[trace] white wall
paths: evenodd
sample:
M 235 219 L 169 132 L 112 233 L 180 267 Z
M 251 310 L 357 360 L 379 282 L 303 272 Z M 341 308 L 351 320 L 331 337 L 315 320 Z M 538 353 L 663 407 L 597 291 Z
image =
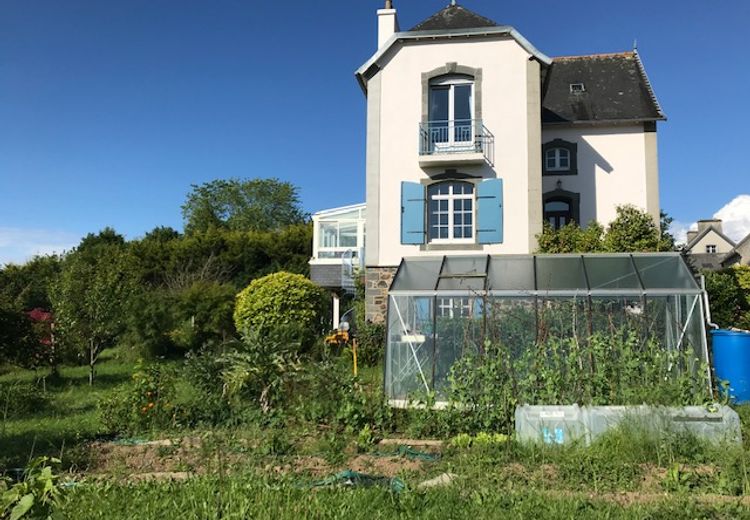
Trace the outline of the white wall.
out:
M 379 131 L 379 184 L 368 182 L 367 205 L 370 212 L 379 201 L 379 212 L 377 220 L 371 211 L 368 221 L 368 240 L 367 265 L 393 266 L 398 264 L 403 256 L 461 253 L 461 251 L 427 251 L 421 246 L 400 244 L 400 181 L 422 182 L 430 177 L 419 165 L 418 143 L 419 125 L 422 115 L 422 74 L 452 62 L 465 66 L 482 69 L 482 116 L 485 125 L 495 136 L 495 167 L 483 166 L 455 167 L 460 172 L 490 178 L 498 177 L 504 179 L 504 244 L 475 246 L 471 253 L 528 253 L 534 249 L 533 236 L 537 230 L 529 227 L 529 190 L 534 188 L 529 181 L 529 146 L 541 153 L 541 142 L 529 143 L 529 134 L 538 141 L 539 116 L 530 121 L 529 115 L 540 102 L 537 96 L 529 96 L 529 69 L 529 54 L 512 39 L 497 36 L 493 39 L 397 44 L 380 72 Z M 538 90 L 538 71 L 530 80 Z M 530 163 L 539 177 L 538 160 Z M 368 177 L 372 175 L 369 166 L 372 158 L 368 158 Z M 367 111 L 376 110 L 371 102 Z M 444 167 L 432 173 L 444 172 Z M 369 113 L 370 119 L 377 114 Z
M 659 208 L 649 207 L 648 192 L 648 183 L 646 134 L 642 124 L 637 125 L 600 127 L 599 126 L 545 127 L 542 131 L 542 142 L 545 143 L 558 138 L 570 142 L 577 143 L 578 175 L 543 176 L 543 193 L 555 190 L 559 179 L 563 190 L 580 193 L 580 220 L 583 225 L 595 219 L 605 226 L 616 217 L 616 206 L 624 204 L 632 204 L 651 213 L 658 218 Z

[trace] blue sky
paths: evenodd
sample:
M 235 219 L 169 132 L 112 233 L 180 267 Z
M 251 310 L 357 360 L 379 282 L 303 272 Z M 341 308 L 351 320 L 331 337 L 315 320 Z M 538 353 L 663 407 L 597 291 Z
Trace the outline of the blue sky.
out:
M 224 177 L 278 177 L 298 185 L 307 211 L 364 200 L 364 149 L 365 101 L 352 73 L 375 51 L 377 0 L 199 1 L 173 0 L 1 0 L 0 5 L 0 263 L 76 244 L 81 235 L 109 225 L 133 239 L 159 224 L 181 228 L 180 207 L 191 184 Z M 635 39 L 659 99 L 670 120 L 659 127 L 662 207 L 684 226 L 702 217 L 710 217 L 739 195 L 750 193 L 747 126 L 750 113 L 747 103 L 750 3 L 745 0 L 633 0 L 629 2 L 536 0 L 463 0 L 462 5 L 501 23 L 513 25 L 541 51 L 552 56 L 629 50 Z M 395 0 L 402 27 L 408 28 L 448 4 L 447 0 Z M 726 210 L 750 228 L 750 195 Z

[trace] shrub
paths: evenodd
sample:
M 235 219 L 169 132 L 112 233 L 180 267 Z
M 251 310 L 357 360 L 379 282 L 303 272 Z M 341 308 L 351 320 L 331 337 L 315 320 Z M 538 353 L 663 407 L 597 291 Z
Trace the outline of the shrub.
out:
M 585 228 L 579 227 L 579 223 L 571 222 L 558 231 L 545 223 L 543 232 L 536 237 L 538 242 L 538 253 L 586 253 L 599 252 L 670 251 L 674 249 L 674 240 L 667 230 L 671 219 L 665 214 L 661 214 L 661 226 L 657 226 L 650 214 L 632 205 L 617 206 L 617 216 L 609 225 L 605 231 L 602 225 L 592 220 Z
M 133 433 L 171 427 L 177 425 L 180 414 L 174 403 L 175 399 L 175 378 L 173 369 L 162 364 L 154 363 L 145 365 L 139 362 L 131 383 L 117 390 L 111 395 L 101 400 L 99 406 L 101 421 L 108 431 L 114 433 Z
M 375 366 L 379 365 L 383 358 L 385 350 L 386 336 L 386 328 L 384 323 L 363 323 L 357 328 L 358 348 L 358 362 L 363 365 L 368 366 Z
M 382 432 L 391 428 L 393 423 L 393 415 L 379 385 L 375 389 L 364 385 L 360 379 L 352 374 L 348 360 L 327 357 L 319 362 L 307 364 L 294 382 L 293 394 L 297 397 L 294 407 L 294 415 L 314 423 L 323 423 L 352 432 L 360 432 L 366 428 L 371 432 Z
M 40 390 L 37 386 L 25 383 L 0 383 L 0 418 L 18 418 L 44 410 L 49 401 L 47 395 Z
M 195 282 L 176 297 L 177 317 L 180 323 L 172 332 L 170 336 L 177 346 L 188 351 L 198 349 L 210 343 L 219 343 L 225 341 L 235 333 L 232 318 L 232 313 L 234 305 L 235 291 L 231 285 L 214 282 Z
M 736 327 L 750 330 L 750 266 L 738 266 L 718 272 L 710 271 L 705 271 L 706 289 L 708 293 L 712 320 L 722 328 Z
M 215 352 L 209 349 L 203 349 L 197 352 L 191 352 L 187 354 L 181 373 L 184 384 L 188 386 L 187 395 L 179 400 L 179 407 L 182 413 L 182 422 L 186 425 L 194 426 L 200 424 L 218 425 L 224 423 L 230 419 L 232 414 L 228 401 L 223 395 L 222 378 L 223 363 Z
M 250 285 L 238 294 L 234 314 L 235 325 L 238 331 L 254 330 L 261 336 L 273 336 L 276 330 L 283 329 L 287 335 L 294 329 L 303 350 L 309 349 L 318 337 L 325 329 L 327 321 L 327 306 L 323 291 L 304 276 L 283 272 L 279 272 L 253 281 Z
M 286 381 L 300 369 L 298 357 L 299 346 L 279 333 L 282 329 L 277 328 L 275 337 L 262 335 L 256 330 L 249 330 L 243 333 L 242 341 L 237 344 L 237 348 L 221 357 L 220 361 L 224 366 L 221 374 L 224 395 L 236 409 L 246 400 L 257 403 L 264 414 L 271 412 L 281 400 L 283 387 Z

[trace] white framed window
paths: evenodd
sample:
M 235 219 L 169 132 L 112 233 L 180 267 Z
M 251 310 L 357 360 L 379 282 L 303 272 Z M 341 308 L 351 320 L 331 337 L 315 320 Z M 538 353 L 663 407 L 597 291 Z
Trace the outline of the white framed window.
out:
M 545 155 L 546 169 L 548 171 L 569 171 L 571 166 L 570 155 L 570 151 L 565 148 L 557 147 L 555 148 L 551 148 L 547 150 Z
M 717 246 L 715 245 L 706 245 L 706 253 L 711 254 L 713 254 L 717 253 Z
M 452 75 L 438 78 L 431 81 L 429 91 L 429 136 L 432 147 L 438 150 L 471 145 L 474 140 L 473 118 L 474 110 L 474 82 L 472 76 Z
M 458 242 L 473 243 L 475 234 L 475 223 L 474 184 L 467 182 L 444 182 L 431 185 L 427 187 L 428 204 L 429 238 L 432 243 L 449 242 L 454 243 Z
M 438 316 L 443 318 L 466 317 L 471 316 L 472 312 L 470 299 L 467 297 L 462 297 L 458 298 L 437 298 L 437 304 Z

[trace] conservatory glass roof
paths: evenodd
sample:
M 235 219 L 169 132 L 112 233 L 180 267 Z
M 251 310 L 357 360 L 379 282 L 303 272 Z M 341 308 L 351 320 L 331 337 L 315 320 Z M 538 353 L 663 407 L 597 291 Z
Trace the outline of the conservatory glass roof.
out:
M 616 254 L 499 255 L 439 256 L 404 258 L 399 267 L 390 290 L 391 294 L 460 293 L 484 293 L 514 295 L 631 295 L 700 294 L 701 289 L 686 263 L 679 253 L 623 253 Z

